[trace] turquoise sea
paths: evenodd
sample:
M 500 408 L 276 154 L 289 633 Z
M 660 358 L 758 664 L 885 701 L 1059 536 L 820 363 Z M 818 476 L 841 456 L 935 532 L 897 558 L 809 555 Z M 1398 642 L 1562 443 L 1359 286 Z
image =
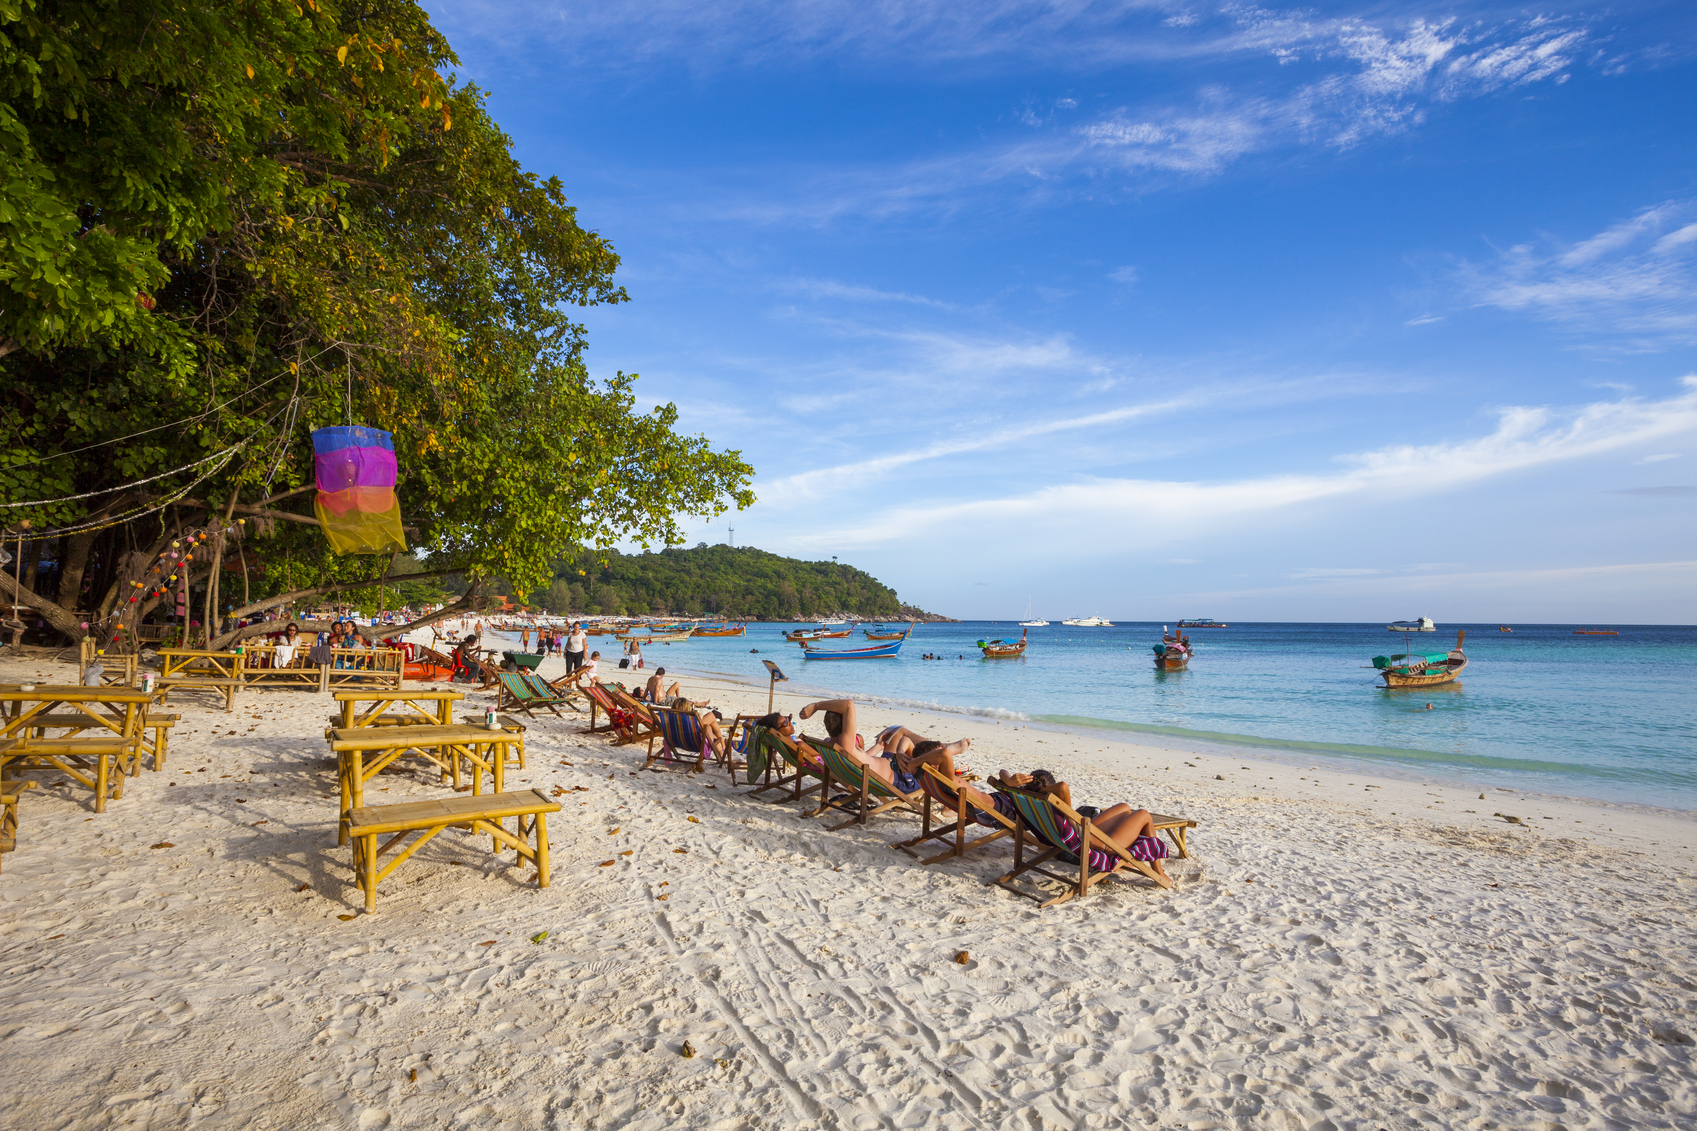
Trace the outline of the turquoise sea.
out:
M 993 715 L 1187 750 L 1252 749 L 1287 762 L 1361 765 L 1383 773 L 1697 811 L 1697 626 L 1515 625 L 1509 634 L 1492 625 L 1440 625 L 1438 632 L 1412 635 L 1411 651 L 1444 651 L 1464 627 L 1470 665 L 1459 682 L 1426 690 L 1387 691 L 1378 685 L 1370 658 L 1403 650 L 1403 637 L 1378 624 L 1240 624 L 1188 633 L 1198 650 L 1187 671 L 1164 673 L 1153 670 L 1151 645 L 1161 639 L 1160 623 L 1124 623 L 1110 628 L 1034 627 L 1024 659 L 985 661 L 973 643 L 981 637 L 1017 637 L 1021 629 L 1009 621 L 921 625 L 895 660 L 810 661 L 780 635 L 795 625 L 754 624 L 743 638 L 702 638 L 647 649 L 647 666 L 728 674 L 765 683 L 764 659 L 774 659 L 791 679 L 789 690 L 833 690 L 902 706 Z M 1574 636 L 1579 627 L 1619 628 L 1619 636 Z M 832 647 L 866 645 L 858 629 L 853 638 L 821 642 Z M 593 643 L 618 661 L 604 636 Z

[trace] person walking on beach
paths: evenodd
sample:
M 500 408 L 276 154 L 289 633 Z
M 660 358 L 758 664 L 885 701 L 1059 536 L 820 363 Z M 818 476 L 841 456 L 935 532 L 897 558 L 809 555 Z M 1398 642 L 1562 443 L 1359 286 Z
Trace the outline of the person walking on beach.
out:
M 566 640 L 565 655 L 568 675 L 574 672 L 583 665 L 587 646 L 587 635 L 584 631 L 580 622 L 574 622 L 570 627 L 570 633 Z

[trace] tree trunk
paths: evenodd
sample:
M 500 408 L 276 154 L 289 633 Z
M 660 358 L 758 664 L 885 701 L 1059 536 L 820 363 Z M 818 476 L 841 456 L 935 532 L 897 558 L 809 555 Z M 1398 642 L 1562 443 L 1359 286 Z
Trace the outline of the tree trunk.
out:
M 67 609 L 53 601 L 17 584 L 11 574 L 0 570 L 0 592 L 4 592 L 15 603 L 28 606 L 41 614 L 52 626 L 74 642 L 80 640 L 85 633 L 81 626 L 82 620 L 73 610 Z
M 63 608 L 74 610 L 81 604 L 80 595 L 89 556 L 95 537 L 95 532 L 83 532 L 70 535 L 65 539 L 65 548 L 59 575 L 57 605 Z

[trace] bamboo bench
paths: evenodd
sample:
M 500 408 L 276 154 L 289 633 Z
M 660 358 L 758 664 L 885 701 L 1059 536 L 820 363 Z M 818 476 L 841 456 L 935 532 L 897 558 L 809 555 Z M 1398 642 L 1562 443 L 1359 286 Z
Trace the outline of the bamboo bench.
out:
M 37 784 L 34 780 L 0 782 L 0 854 L 15 851 L 18 825 L 17 812 L 19 796 L 23 790 L 36 788 Z
M 119 737 L 96 738 L 70 737 L 66 738 L 32 738 L 26 741 L 15 739 L 0 742 L 0 774 L 15 763 L 55 768 L 95 791 L 95 813 L 104 813 L 107 796 L 122 799 L 124 791 L 125 770 L 138 740 Z M 87 774 L 92 768 L 94 776 Z
M 357 808 L 351 811 L 349 829 L 353 844 L 356 879 L 364 893 L 366 913 L 376 912 L 376 885 L 444 828 L 455 827 L 490 836 L 497 856 L 503 851 L 503 845 L 516 851 L 521 862 L 528 859 L 535 867 L 539 889 L 550 886 L 549 851 L 545 820 L 546 814 L 560 811 L 561 806 L 534 789 L 521 791 Z M 414 832 L 422 834 L 390 861 L 380 867 L 380 860 Z M 517 817 L 517 835 L 505 830 L 504 819 Z M 380 847 L 378 836 L 390 837 Z

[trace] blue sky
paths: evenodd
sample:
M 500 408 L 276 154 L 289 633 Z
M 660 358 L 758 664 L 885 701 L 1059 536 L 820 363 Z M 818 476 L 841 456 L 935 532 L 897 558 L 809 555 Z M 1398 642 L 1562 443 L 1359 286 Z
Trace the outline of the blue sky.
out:
M 586 313 L 594 372 L 637 371 L 644 400 L 676 402 L 685 428 L 744 451 L 757 470 L 757 506 L 690 534 L 864 566 L 916 604 L 961 617 L 1105 615 L 1123 619 L 1355 620 L 1697 622 L 1697 12 L 1690 4 L 1225 7 L 1154 0 L 957 3 L 542 3 L 433 0 L 428 6 L 530 170 L 561 177 L 583 221 L 614 241 L 632 303 Z

